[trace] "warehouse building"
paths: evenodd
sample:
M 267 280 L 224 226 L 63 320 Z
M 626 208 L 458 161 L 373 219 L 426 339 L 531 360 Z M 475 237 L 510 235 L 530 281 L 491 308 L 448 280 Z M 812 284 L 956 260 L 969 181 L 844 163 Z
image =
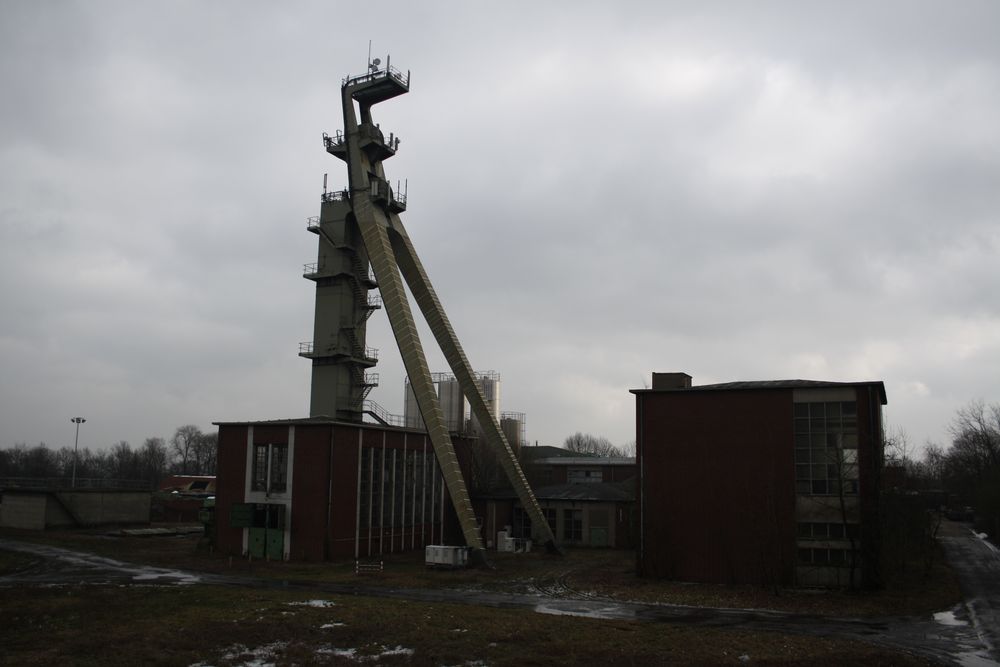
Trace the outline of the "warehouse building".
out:
M 318 417 L 305 419 L 255 422 L 220 422 L 219 427 L 218 472 L 219 483 L 216 498 L 216 548 L 224 553 L 282 560 L 365 559 L 391 553 L 421 549 L 428 544 L 460 544 L 462 536 L 427 433 L 420 431 Z M 454 437 L 455 450 L 464 468 L 468 454 L 468 442 Z
M 631 390 L 636 397 L 636 428 L 639 518 L 637 569 L 640 575 L 701 582 L 834 586 L 880 584 L 879 478 L 883 461 L 882 407 L 887 401 L 883 382 L 834 382 L 799 380 L 736 382 L 696 386 L 685 373 L 653 373 L 652 389 Z

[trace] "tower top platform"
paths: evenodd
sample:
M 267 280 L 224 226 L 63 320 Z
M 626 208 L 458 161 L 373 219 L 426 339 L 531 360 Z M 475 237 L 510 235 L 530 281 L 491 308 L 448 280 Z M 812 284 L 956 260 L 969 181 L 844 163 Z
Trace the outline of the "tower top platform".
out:
M 408 70 L 405 75 L 387 63 L 384 69 L 378 69 L 377 60 L 370 67 L 369 72 L 363 75 L 345 77 L 342 81 L 342 90 L 349 93 L 352 98 L 363 104 L 372 105 L 409 92 L 410 74 Z

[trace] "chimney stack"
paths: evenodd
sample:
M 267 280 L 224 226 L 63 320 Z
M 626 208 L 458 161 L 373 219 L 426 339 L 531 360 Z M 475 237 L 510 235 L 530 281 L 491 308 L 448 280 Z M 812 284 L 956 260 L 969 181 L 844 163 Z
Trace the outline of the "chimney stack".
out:
M 676 372 L 662 373 L 652 372 L 652 390 L 666 390 L 687 389 L 692 387 L 692 376 L 682 372 Z

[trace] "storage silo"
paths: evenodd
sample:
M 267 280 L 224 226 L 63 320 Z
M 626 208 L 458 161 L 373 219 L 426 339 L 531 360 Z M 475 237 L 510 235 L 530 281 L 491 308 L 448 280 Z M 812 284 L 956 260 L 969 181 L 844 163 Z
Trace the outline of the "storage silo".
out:
M 450 432 L 461 432 L 465 430 L 466 399 L 455 376 L 441 376 L 438 380 L 438 397 L 444 416 L 445 424 Z
M 524 413 L 514 412 L 501 412 L 500 424 L 501 430 L 514 452 L 518 453 L 525 440 L 525 417 Z
M 404 414 L 404 423 L 407 428 L 425 429 L 424 423 L 422 418 L 420 412 L 413 389 L 408 378 L 405 379 Z
M 483 372 L 476 373 L 476 380 L 489 411 L 499 423 L 500 417 L 501 393 L 500 374 L 492 370 Z M 470 420 L 470 428 L 473 433 L 481 434 L 482 430 L 476 417 L 473 415 Z

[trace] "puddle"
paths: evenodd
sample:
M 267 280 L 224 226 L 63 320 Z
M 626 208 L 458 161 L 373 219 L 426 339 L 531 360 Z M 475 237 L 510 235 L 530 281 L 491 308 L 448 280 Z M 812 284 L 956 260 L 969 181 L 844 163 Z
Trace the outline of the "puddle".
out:
M 968 623 L 957 618 L 953 610 L 938 612 L 933 615 L 934 621 L 940 624 L 948 626 L 967 626 Z

